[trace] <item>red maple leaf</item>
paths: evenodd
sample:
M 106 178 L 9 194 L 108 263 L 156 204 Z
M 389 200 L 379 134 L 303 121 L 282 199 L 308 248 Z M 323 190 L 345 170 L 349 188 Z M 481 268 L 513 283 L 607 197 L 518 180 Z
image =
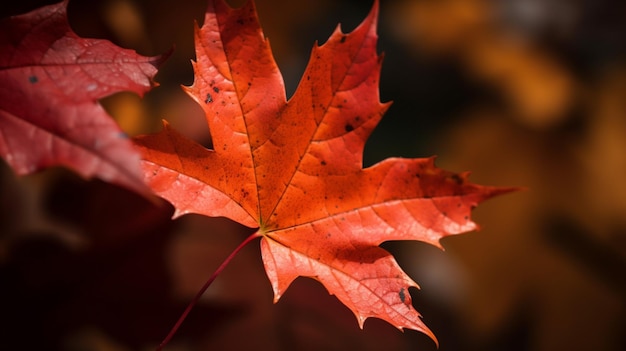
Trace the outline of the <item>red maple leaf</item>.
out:
M 154 85 L 152 80 L 163 57 L 144 57 L 130 50 L 121 48 L 106 40 L 81 38 L 70 28 L 67 18 L 67 1 L 40 8 L 29 13 L 0 20 L 0 81 L 0 154 L 16 172 L 21 175 L 56 165 L 66 166 L 86 177 L 96 176 L 104 180 L 120 184 L 136 190 L 145 190 L 138 154 L 131 142 L 96 100 L 124 89 L 142 95 Z
M 185 90 L 204 110 L 213 140 L 214 150 L 209 150 L 179 134 L 166 124 L 162 133 L 136 138 L 142 152 L 145 177 L 150 187 L 176 207 L 175 217 L 187 213 L 227 217 L 244 225 L 259 228 L 253 236 L 260 237 L 263 261 L 277 301 L 297 276 L 316 278 L 355 314 L 361 327 L 368 316 L 380 318 L 399 328 L 409 328 L 423 332 L 435 339 L 412 305 L 408 289 L 418 285 L 402 271 L 391 254 L 378 246 L 390 240 L 420 240 L 438 246 L 441 237 L 473 230 L 477 227 L 470 219 L 470 210 L 482 201 L 512 189 L 479 186 L 469 182 L 466 174 L 454 174 L 435 167 L 433 158 L 417 159 L 390 158 L 367 168 L 362 167 L 362 154 L 366 140 L 389 106 L 380 102 L 378 91 L 381 58 L 376 51 L 377 1 L 365 20 L 351 34 L 343 34 L 339 27 L 324 45 L 313 48 L 308 66 L 294 96 L 287 101 L 283 81 L 262 31 L 252 2 L 233 10 L 221 0 L 210 1 L 202 29 L 196 26 L 195 37 L 197 60 L 194 64 L 195 82 Z

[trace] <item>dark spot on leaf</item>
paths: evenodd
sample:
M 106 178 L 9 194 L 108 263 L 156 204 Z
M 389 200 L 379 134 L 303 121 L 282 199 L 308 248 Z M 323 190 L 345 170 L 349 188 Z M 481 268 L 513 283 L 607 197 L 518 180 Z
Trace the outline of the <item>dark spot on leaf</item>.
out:
M 238 24 L 243 25 L 244 24 L 244 20 L 242 19 L 238 19 L 237 22 Z
M 327 165 L 326 161 L 322 160 L 321 163 L 321 165 L 325 166 L 326 165 Z
M 209 84 L 211 87 L 215 84 L 215 81 L 213 80 L 211 80 Z
M 354 129 L 354 127 L 350 124 L 346 124 L 345 127 L 345 131 L 348 132 L 353 131 Z
M 404 288 L 401 288 L 399 292 L 399 296 L 401 301 L 404 303 L 405 303 L 405 301 L 406 297 Z
M 34 84 L 38 82 L 38 80 L 37 76 L 36 76 L 32 75 L 34 76 L 29 76 L 28 80 L 29 80 L 30 83 Z
M 341 40 L 340 38 L 340 43 L 344 43 L 345 42 L 347 37 L 345 35 L 343 36 L 342 36 Z
M 219 93 L 219 91 L 220 91 L 218 87 L 213 87 L 213 91 L 217 93 Z
M 253 83 L 249 82 L 246 84 L 250 87 L 252 84 Z
M 213 98 L 212 98 L 211 94 L 207 93 L 205 101 L 205 103 L 211 103 L 213 102 Z
M 310 76 L 307 75 L 306 79 L 309 80 L 310 80 Z

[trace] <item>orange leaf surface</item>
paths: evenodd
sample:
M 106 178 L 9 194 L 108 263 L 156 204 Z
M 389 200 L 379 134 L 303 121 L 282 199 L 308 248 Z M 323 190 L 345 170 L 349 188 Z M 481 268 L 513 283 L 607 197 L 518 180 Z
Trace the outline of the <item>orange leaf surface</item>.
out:
M 466 174 L 457 175 L 434 167 L 434 158 L 418 159 L 389 158 L 369 168 L 362 168 L 362 154 L 366 140 L 389 106 L 379 101 L 378 86 L 382 59 L 376 52 L 377 1 L 365 20 L 351 34 L 343 34 L 339 27 L 324 45 L 313 48 L 308 66 L 293 97 L 287 101 L 282 78 L 259 24 L 253 3 L 249 2 L 240 9 L 231 9 L 221 0 L 210 1 L 203 27 L 195 30 L 197 60 L 194 64 L 195 82 L 185 90 L 204 109 L 213 139 L 214 150 L 207 149 L 179 134 L 167 125 L 160 134 L 139 137 L 136 141 L 143 154 L 144 175 L 153 190 L 176 206 L 176 216 L 188 213 L 227 217 L 244 225 L 259 228 L 263 261 L 277 301 L 296 277 L 301 276 L 316 278 L 355 314 L 361 327 L 368 316 L 380 318 L 399 328 L 409 328 L 423 332 L 435 339 L 412 305 L 408 288 L 418 285 L 403 272 L 390 253 L 379 247 L 382 242 L 392 240 L 421 240 L 437 246 L 443 236 L 474 230 L 477 226 L 469 218 L 471 209 L 483 200 L 510 190 L 476 185 L 469 182 Z

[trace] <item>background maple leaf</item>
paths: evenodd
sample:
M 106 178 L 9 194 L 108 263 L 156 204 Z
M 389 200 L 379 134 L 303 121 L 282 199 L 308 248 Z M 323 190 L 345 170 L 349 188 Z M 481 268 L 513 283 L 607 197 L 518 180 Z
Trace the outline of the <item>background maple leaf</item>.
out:
M 30 13 L 4 19 L 0 23 L 0 30 L 4 34 L 0 40 L 0 78 L 3 82 L 0 92 L 0 154 L 18 174 L 22 175 L 53 166 L 66 166 L 86 177 L 93 176 L 140 191 L 145 191 L 138 165 L 139 156 L 126 136 L 100 105 L 98 99 L 123 90 L 132 91 L 142 95 L 153 86 L 152 80 L 163 57 L 143 57 L 130 50 L 121 48 L 106 40 L 81 38 L 70 28 L 66 12 L 68 1 L 40 8 Z

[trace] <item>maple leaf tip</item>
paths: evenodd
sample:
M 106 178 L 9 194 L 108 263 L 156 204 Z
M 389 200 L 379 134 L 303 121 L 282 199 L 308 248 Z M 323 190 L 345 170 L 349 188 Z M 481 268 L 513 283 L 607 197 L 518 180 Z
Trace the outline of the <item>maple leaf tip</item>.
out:
M 370 11 L 370 16 L 372 16 L 376 18 L 378 17 L 379 7 L 379 0 L 374 0 L 372 7 Z
M 273 301 L 274 304 L 278 303 L 278 302 L 281 298 L 284 291 L 281 291 L 278 286 L 278 285 L 274 280 L 270 278 L 271 283 L 274 294 Z
M 486 199 L 488 199 L 497 196 L 520 191 L 525 191 L 530 190 L 529 188 L 525 187 L 508 187 L 488 186 L 490 187 L 485 187 L 486 189 L 487 195 Z
M 170 58 L 176 49 L 176 47 L 175 42 L 168 50 L 163 53 L 159 55 L 153 56 L 154 61 L 152 62 L 154 66 L 158 68 L 161 65 Z
M 398 327 L 399 331 L 400 330 L 403 334 L 407 328 L 408 329 L 415 330 L 424 334 L 430 338 L 435 344 L 437 349 L 439 348 L 439 342 L 437 338 L 433 332 L 426 326 L 423 323 L 422 325 L 414 328 Z M 421 314 L 420 316 L 419 315 L 421 321 Z
M 440 344 L 437 338 L 431 330 L 427 328 L 420 330 L 419 331 L 425 334 L 430 337 L 433 342 L 434 342 L 437 349 L 439 349 Z
M 334 36 L 339 36 L 348 35 L 351 33 L 358 32 L 361 27 L 365 26 L 369 27 L 368 30 L 376 36 L 378 16 L 379 10 L 379 4 L 378 0 L 375 0 L 372 5 L 370 11 L 363 21 L 354 29 L 348 33 L 343 32 L 342 27 L 340 22 L 335 28 L 335 29 L 331 35 L 331 39 Z M 316 40 L 314 43 L 314 48 L 320 47 L 319 42 Z M 381 54 L 378 60 L 381 60 L 383 55 Z
M 356 314 L 355 312 L 357 318 L 358 324 L 360 329 L 363 330 L 364 328 L 364 324 L 367 319 L 368 318 L 360 314 Z
M 379 2 L 378 0 L 374 0 L 372 7 L 367 17 L 366 17 L 366 21 L 368 20 L 367 19 L 371 19 L 372 23 L 371 24 L 372 28 L 370 29 L 375 33 L 376 31 L 377 23 L 379 15 Z
M 170 126 L 169 120 L 168 122 L 166 119 L 163 119 L 161 120 L 163 128 L 166 129 L 164 128 L 169 128 Z

